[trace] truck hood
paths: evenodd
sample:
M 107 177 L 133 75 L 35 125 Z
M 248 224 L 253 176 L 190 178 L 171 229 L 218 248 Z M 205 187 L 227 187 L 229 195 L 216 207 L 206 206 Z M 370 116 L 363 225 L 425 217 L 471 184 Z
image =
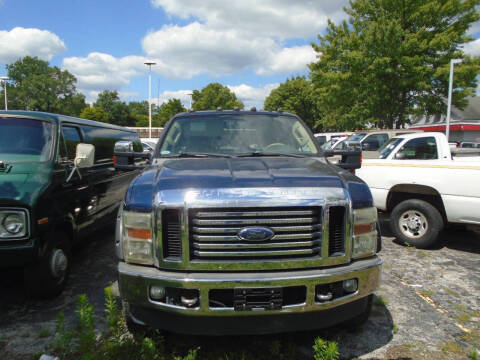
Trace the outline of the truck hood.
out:
M 51 167 L 50 164 L 40 163 L 16 163 L 10 164 L 6 163 L 0 170 L 0 204 L 7 205 L 13 205 L 12 204 L 30 207 L 33 207 L 34 203 L 43 189 L 48 184 Z
M 330 166 L 312 158 L 263 157 L 261 158 L 226 158 L 204 159 L 178 159 L 165 161 L 164 165 L 159 169 L 157 187 L 163 190 L 171 189 L 192 188 L 269 187 L 342 187 L 343 185 L 335 171 Z
M 343 176 L 339 176 L 338 169 L 318 158 L 262 157 L 260 158 L 236 158 L 176 159 L 156 160 L 155 165 L 147 169 L 132 182 L 126 194 L 126 203 L 128 208 L 134 208 L 141 211 L 148 211 L 152 208 L 153 200 L 156 195 L 173 190 L 204 189 L 261 188 L 329 188 L 340 190 L 342 194 L 350 184 Z M 365 189 L 370 196 L 368 189 L 357 177 L 356 181 Z

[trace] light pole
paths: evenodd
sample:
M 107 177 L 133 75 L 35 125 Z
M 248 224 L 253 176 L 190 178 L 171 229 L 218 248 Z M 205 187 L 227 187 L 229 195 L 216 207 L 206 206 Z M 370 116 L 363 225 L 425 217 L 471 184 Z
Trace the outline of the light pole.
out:
M 149 95 L 148 99 L 149 115 L 149 138 L 151 138 L 151 66 L 156 64 L 156 63 L 151 61 L 147 61 L 143 63 L 149 67 Z
M 0 80 L 3 81 L 4 87 L 4 96 L 5 106 L 5 110 L 8 110 L 7 99 L 7 81 L 10 79 L 7 77 L 0 77 Z
M 446 126 L 446 134 L 447 142 L 449 142 L 450 128 L 451 106 L 452 99 L 453 77 L 454 69 L 454 65 L 462 62 L 462 59 L 451 59 L 450 64 L 449 86 L 448 99 L 447 109 Z
M 193 93 L 189 93 L 187 94 L 190 98 L 190 100 L 189 111 L 193 110 L 192 109 L 192 105 Z

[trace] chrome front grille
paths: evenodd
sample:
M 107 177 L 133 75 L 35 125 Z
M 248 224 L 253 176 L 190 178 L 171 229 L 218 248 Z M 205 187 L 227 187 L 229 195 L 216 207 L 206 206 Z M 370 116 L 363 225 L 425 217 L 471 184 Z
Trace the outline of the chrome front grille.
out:
M 229 209 L 189 209 L 190 255 L 191 260 L 259 260 L 312 258 L 321 256 L 322 220 L 321 207 L 284 207 L 280 208 L 250 208 L 246 210 L 233 211 Z M 238 234 L 241 230 L 250 227 L 263 227 L 273 230 L 274 236 L 265 241 L 248 241 L 241 238 Z

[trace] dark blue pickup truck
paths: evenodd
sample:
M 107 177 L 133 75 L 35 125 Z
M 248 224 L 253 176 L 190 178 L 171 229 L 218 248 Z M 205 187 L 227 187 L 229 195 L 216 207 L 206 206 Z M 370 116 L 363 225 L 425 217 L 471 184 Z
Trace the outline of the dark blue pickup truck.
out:
M 119 258 L 119 289 L 129 325 L 156 327 L 175 332 L 198 334 L 257 334 L 321 328 L 345 321 L 360 323 L 368 317 L 372 304 L 372 294 L 379 284 L 381 261 L 376 254 L 379 249 L 376 226 L 377 216 L 368 187 L 348 170 L 359 166 L 345 161 L 338 166 L 330 164 L 309 130 L 297 116 L 281 112 L 220 110 L 177 114 L 165 127 L 149 165 L 131 182 L 117 220 L 116 252 Z M 116 153 L 118 167 L 135 166 L 128 144 L 123 144 Z

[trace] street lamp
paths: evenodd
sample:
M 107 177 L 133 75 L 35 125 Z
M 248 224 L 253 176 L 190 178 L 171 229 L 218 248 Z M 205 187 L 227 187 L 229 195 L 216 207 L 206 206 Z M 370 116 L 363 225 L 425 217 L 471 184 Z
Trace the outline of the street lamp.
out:
M 4 92 L 5 110 L 8 110 L 7 99 L 7 81 L 10 79 L 7 77 L 0 77 L 0 80 L 3 81 L 4 87 Z
M 190 98 L 189 112 L 190 111 L 192 110 L 192 105 L 193 93 L 187 93 L 187 94 Z
M 149 138 L 151 138 L 151 66 L 156 64 L 156 63 L 151 61 L 147 61 L 143 63 L 149 67 L 149 95 L 148 99 L 149 115 Z
M 453 79 L 454 65 L 462 62 L 462 59 L 451 59 L 450 64 L 449 88 L 448 97 L 447 111 L 446 124 L 446 134 L 447 142 L 449 141 L 450 129 L 451 106 L 452 96 Z

